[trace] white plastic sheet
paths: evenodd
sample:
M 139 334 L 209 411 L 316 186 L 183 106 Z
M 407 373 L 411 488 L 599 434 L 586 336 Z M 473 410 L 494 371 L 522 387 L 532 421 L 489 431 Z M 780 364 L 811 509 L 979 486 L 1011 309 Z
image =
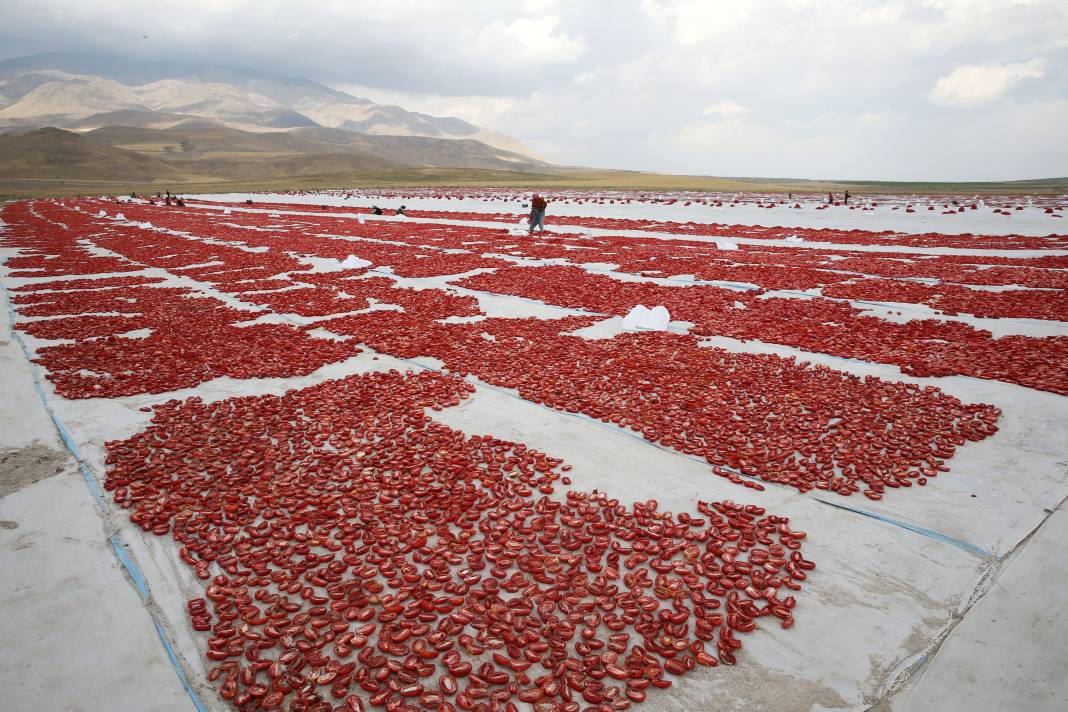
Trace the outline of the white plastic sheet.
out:
M 347 269 L 352 269 L 370 266 L 372 262 L 359 258 L 354 255 L 350 255 L 341 262 L 341 267 Z
M 738 250 L 739 248 L 737 243 L 727 240 L 720 239 L 716 239 L 714 242 L 717 248 L 717 249 L 727 251 L 734 250 Z
M 646 330 L 663 331 L 667 329 L 670 318 L 668 310 L 661 304 L 650 309 L 640 304 L 630 310 L 622 322 L 622 328 L 629 331 Z
M 515 226 L 509 230 L 509 236 L 521 236 L 528 233 L 527 222 L 527 218 L 520 218 Z

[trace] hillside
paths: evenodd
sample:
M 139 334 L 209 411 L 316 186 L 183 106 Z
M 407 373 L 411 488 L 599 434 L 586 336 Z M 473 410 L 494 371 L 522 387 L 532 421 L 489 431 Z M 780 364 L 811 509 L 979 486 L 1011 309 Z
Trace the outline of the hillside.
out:
M 225 162 L 238 160 L 276 164 L 283 159 L 309 165 L 313 157 L 323 161 L 328 156 L 338 156 L 330 164 L 339 165 L 341 158 L 350 163 L 357 159 L 370 170 L 376 167 L 394 166 L 545 171 L 551 167 L 546 163 L 490 147 L 477 141 L 437 139 L 414 136 L 384 136 L 361 134 L 338 129 L 312 128 L 297 128 L 286 131 L 264 132 L 240 131 L 216 122 L 194 120 L 179 123 L 172 128 L 158 129 L 121 126 L 107 126 L 84 133 L 93 142 L 140 153 L 198 173 L 203 173 L 206 160 L 213 162 L 212 175 L 225 174 Z M 322 174 L 336 174 L 323 168 Z
M 53 128 L 45 128 L 25 132 L 0 134 L 0 176 L 5 180 L 49 180 L 114 181 L 118 177 L 131 181 L 183 180 L 188 177 L 185 173 L 156 159 L 134 152 L 92 142 L 77 134 Z
M 113 57 L 97 57 L 68 54 L 51 54 L 0 61 L 0 131 L 45 126 L 84 130 L 115 124 L 167 128 L 186 118 L 210 119 L 229 127 L 249 131 L 270 131 L 310 127 L 331 128 L 372 135 L 478 141 L 488 146 L 527 157 L 534 155 L 519 140 L 456 118 L 432 116 L 354 96 L 299 77 L 270 76 L 246 70 L 190 65 L 154 66 Z M 129 121 L 114 120 L 123 114 Z
M 537 159 L 519 141 L 453 117 L 437 117 L 372 102 L 299 77 L 274 76 L 247 70 L 183 64 L 160 64 L 99 55 L 52 54 L 0 61 L 0 193 L 22 195 L 95 189 L 146 190 L 162 185 L 189 190 L 314 188 L 364 185 L 447 184 L 552 187 L 778 192 L 933 193 L 1062 193 L 1068 190 L 1068 179 L 978 183 L 912 183 L 665 175 L 632 171 L 590 170 L 553 166 Z
M 52 127 L 0 134 L 0 183 L 12 190 L 32 185 L 103 183 L 118 185 L 141 184 L 347 179 L 351 180 L 401 171 L 432 169 L 503 171 L 531 174 L 551 172 L 551 165 L 489 147 L 477 141 L 365 135 L 334 129 L 313 128 L 271 132 L 245 132 L 206 120 L 187 120 L 168 130 L 112 125 L 80 134 Z

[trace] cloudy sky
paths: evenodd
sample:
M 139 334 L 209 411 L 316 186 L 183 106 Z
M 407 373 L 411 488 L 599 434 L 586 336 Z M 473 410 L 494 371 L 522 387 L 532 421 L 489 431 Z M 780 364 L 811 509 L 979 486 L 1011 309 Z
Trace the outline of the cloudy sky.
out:
M 1068 175 L 1068 0 L 626 0 L 358 1 L 186 0 L 176 3 L 130 0 L 1 0 L 0 58 L 56 50 L 108 49 L 140 57 L 218 63 L 306 76 L 361 96 L 435 114 L 453 115 L 514 135 L 553 162 L 707 175 L 908 180 L 1017 179 Z

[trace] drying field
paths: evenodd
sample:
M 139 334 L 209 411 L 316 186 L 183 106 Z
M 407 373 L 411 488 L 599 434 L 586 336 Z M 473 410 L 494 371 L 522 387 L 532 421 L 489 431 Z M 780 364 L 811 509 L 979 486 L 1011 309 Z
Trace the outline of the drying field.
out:
M 517 222 L 519 195 L 503 190 L 201 196 L 182 208 L 109 198 L 11 202 L 0 214 L 0 255 L 12 337 L 5 346 L 6 456 L 23 463 L 32 447 L 51 453 L 59 473 L 0 498 L 4 570 L 18 570 L 0 601 L 33 625 L 0 624 L 10 642 L 0 669 L 18 710 L 81 703 L 88 709 L 396 710 L 925 710 L 1064 709 L 1065 572 L 1056 552 L 1068 529 L 1061 505 L 1068 494 L 1068 252 L 1063 199 L 857 199 L 850 205 L 766 195 L 560 193 L 550 196 L 550 233 L 528 236 Z M 665 306 L 673 319 L 665 331 L 628 331 L 622 318 L 638 304 Z M 370 205 L 411 206 L 407 217 L 370 215 Z

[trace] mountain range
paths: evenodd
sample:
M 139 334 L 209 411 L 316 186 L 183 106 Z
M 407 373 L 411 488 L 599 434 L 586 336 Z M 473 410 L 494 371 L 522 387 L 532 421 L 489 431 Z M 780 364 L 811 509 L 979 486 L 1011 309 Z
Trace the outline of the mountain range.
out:
M 133 61 L 115 56 L 58 53 L 0 60 L 0 171 L 6 178 L 102 180 L 101 172 L 116 180 L 145 179 L 172 180 L 179 174 L 195 180 L 242 180 L 266 174 L 276 177 L 348 174 L 405 167 L 484 169 L 540 173 L 552 168 L 516 138 L 451 117 L 433 116 L 359 98 L 305 78 L 276 76 L 243 69 Z

